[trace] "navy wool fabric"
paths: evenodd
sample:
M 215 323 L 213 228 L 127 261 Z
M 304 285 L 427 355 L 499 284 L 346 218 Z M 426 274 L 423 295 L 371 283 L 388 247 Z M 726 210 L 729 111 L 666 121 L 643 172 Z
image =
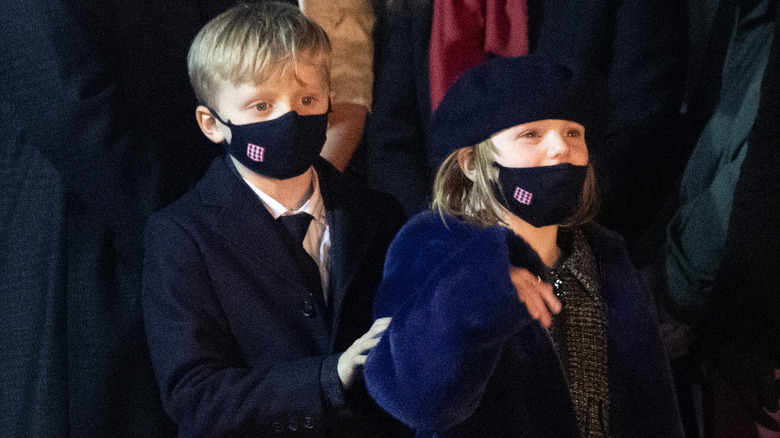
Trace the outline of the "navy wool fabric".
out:
M 249 186 L 241 180 L 228 157 L 218 157 L 194 191 L 150 218 L 147 230 L 143 298 L 144 318 L 155 370 L 167 413 L 178 423 L 180 436 L 229 437 L 274 434 L 317 437 L 374 437 L 393 436 L 394 430 L 390 420 L 368 397 L 360 381 L 345 394 L 336 369 L 339 354 L 371 327 L 371 305 L 381 274 L 386 249 L 405 218 L 399 204 L 388 195 L 370 191 L 320 158 L 316 165 L 331 235 L 329 267 L 329 310 L 315 295 L 323 292 L 305 280 L 286 241 L 286 231 L 275 220 Z
M 587 80 L 575 75 L 569 68 L 544 55 L 531 55 L 509 58 L 496 57 L 464 72 L 448 90 L 440 104 L 431 116 L 429 127 L 434 157 L 440 163 L 448 154 L 460 148 L 474 145 L 505 129 L 521 124 L 540 120 L 553 119 L 571 120 L 584 125 L 587 133 L 596 128 L 599 108 L 604 96 L 599 93 L 599 87 L 595 79 Z
M 375 317 L 392 316 L 393 320 L 379 344 L 370 353 L 364 371 L 369 392 L 384 409 L 417 431 L 418 437 L 572 437 L 580 435 L 562 369 L 546 331 L 530 317 L 525 306 L 521 304 L 509 276 L 508 228 L 498 226 L 483 228 L 448 219 L 446 225 L 440 217 L 428 211 L 408 221 L 388 250 L 384 276 L 375 305 Z M 595 254 L 606 310 L 612 437 L 682 437 L 682 432 L 669 368 L 660 339 L 653 304 L 630 263 L 621 238 L 595 225 L 586 232 Z M 541 265 L 537 255 L 527 246 L 521 263 L 533 272 Z

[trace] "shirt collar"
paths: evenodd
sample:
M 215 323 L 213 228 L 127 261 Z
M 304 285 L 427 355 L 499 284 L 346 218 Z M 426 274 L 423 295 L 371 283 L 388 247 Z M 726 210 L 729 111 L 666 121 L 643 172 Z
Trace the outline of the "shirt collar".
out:
M 276 220 L 279 216 L 300 213 L 308 213 L 315 219 L 321 222 L 325 222 L 325 212 L 324 205 L 320 190 L 318 175 L 316 169 L 312 168 L 312 192 L 309 198 L 302 206 L 295 210 L 289 210 L 278 201 L 260 189 L 255 186 L 245 178 L 242 178 L 261 200 L 268 211 Z

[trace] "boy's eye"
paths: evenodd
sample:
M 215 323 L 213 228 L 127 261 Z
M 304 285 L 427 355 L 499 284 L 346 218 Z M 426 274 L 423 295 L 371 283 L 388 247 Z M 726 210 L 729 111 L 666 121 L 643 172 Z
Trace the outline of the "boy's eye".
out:
M 265 111 L 267 108 L 267 103 L 265 102 L 261 102 L 257 104 L 256 105 L 256 109 L 259 111 Z
M 310 105 L 313 101 L 313 99 L 311 96 L 307 96 L 302 98 L 302 104 L 306 105 Z
M 571 129 L 566 131 L 566 136 L 568 137 L 572 137 L 576 138 L 581 137 L 582 133 L 577 129 Z

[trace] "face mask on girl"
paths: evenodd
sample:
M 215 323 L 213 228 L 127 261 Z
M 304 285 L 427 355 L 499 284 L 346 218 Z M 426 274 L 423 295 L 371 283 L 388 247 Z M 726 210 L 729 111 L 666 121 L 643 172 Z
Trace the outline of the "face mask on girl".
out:
M 293 111 L 287 113 L 275 119 L 261 122 L 237 125 L 222 120 L 215 111 L 210 109 L 212 115 L 231 130 L 231 139 L 229 144 L 224 142 L 228 153 L 253 172 L 273 179 L 288 179 L 302 174 L 313 164 L 320 153 L 326 140 L 328 113 L 302 116 Z
M 498 177 L 499 184 L 494 183 L 493 188 L 497 200 L 511 212 L 535 227 L 539 227 L 562 223 L 571 216 L 578 206 L 587 173 L 587 166 L 579 166 L 568 163 L 564 163 L 551 166 L 510 168 L 494 163 L 499 172 Z

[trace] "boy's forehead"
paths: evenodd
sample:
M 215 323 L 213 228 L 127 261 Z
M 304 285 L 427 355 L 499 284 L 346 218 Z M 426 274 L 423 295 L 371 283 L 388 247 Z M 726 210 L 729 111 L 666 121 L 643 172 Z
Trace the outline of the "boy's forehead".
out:
M 327 87 L 327 79 L 328 69 L 323 63 L 322 57 L 300 54 L 294 59 L 290 58 L 271 63 L 263 63 L 252 60 L 243 66 L 236 67 L 242 72 L 237 72 L 230 81 L 235 86 L 246 83 L 250 83 L 257 86 L 270 82 L 289 82 L 294 81 L 303 86 L 316 86 Z
M 232 78 L 224 78 L 218 82 L 219 93 L 243 90 L 247 91 L 251 89 L 261 91 L 282 91 L 292 85 L 303 87 L 311 91 L 328 92 L 329 88 L 327 80 L 319 69 L 317 65 L 307 62 L 298 61 L 298 63 L 290 62 L 269 71 L 258 72 L 254 75 L 237 75 Z

